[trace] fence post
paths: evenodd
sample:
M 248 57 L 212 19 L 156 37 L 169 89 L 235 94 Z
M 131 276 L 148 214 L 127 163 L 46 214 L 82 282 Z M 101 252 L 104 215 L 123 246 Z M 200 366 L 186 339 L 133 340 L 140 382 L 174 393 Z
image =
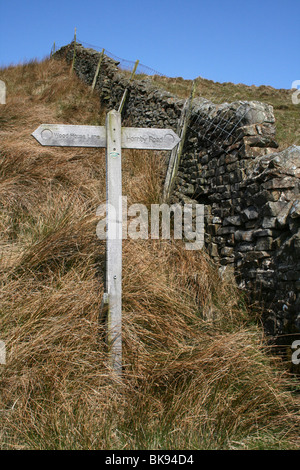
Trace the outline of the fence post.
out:
M 118 112 L 121 113 L 122 113 L 128 92 L 128 88 L 126 88 L 123 94 L 119 107 Z M 134 67 L 132 71 L 131 76 L 129 80 L 129 84 L 132 81 L 137 69 L 139 62 L 139 60 L 138 59 L 135 63 Z
M 196 85 L 196 81 L 193 81 L 192 86 L 190 97 L 186 101 L 183 108 L 178 124 L 177 130 L 177 134 L 179 134 L 181 139 L 179 143 L 172 151 L 170 157 L 166 176 L 163 191 L 163 202 L 168 202 L 173 188 L 178 169 L 183 148 L 190 114 L 192 102 L 194 97 Z
M 103 48 L 100 56 L 96 70 L 93 81 L 91 90 L 93 93 L 96 83 L 97 79 L 100 69 L 104 54 L 104 48 Z
M 72 62 L 71 73 L 73 72 L 75 64 L 76 50 L 76 28 L 75 26 L 74 37 L 74 47 L 73 58 Z
M 51 47 L 50 58 L 51 58 L 55 52 L 55 43 L 54 41 L 52 48 Z

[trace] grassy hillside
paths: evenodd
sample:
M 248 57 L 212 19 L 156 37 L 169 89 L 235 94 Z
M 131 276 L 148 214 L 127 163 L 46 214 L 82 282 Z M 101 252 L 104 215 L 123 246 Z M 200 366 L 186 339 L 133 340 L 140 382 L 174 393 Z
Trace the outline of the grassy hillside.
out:
M 7 349 L 7 365 L 0 365 L 0 445 L 2 449 L 287 449 L 299 447 L 299 404 L 293 391 L 296 386 L 289 375 L 267 351 L 262 330 L 253 312 L 230 280 L 221 280 L 217 269 L 203 252 L 187 252 L 180 241 L 144 240 L 123 240 L 123 287 L 124 379 L 120 383 L 109 369 L 107 348 L 101 339 L 103 331 L 97 322 L 103 289 L 104 243 L 96 238 L 96 207 L 105 200 L 105 150 L 41 147 L 30 135 L 42 123 L 104 124 L 105 113 L 98 100 L 69 70 L 64 63 L 48 60 L 0 70 L 0 78 L 7 82 L 7 104 L 0 107 L 0 185 L 1 223 L 0 256 L 1 264 L 0 339 L 5 341 Z M 159 201 L 164 173 L 164 162 L 159 152 L 130 151 L 123 152 L 123 190 L 130 202 L 154 203 Z
M 223 83 L 219 83 L 199 77 L 196 80 L 196 87 L 195 96 L 201 96 L 217 104 L 225 102 L 231 102 L 239 100 L 256 101 L 265 102 L 273 106 L 276 121 L 277 135 L 277 139 L 279 146 L 279 151 L 291 145 L 300 145 L 300 128 L 299 124 L 300 118 L 300 104 L 296 105 L 292 103 L 292 94 L 294 90 L 275 89 L 269 86 L 249 86 L 241 84 L 234 84 L 229 82 Z M 183 98 L 188 97 L 191 91 L 192 81 L 179 78 L 170 78 L 154 76 L 153 80 L 155 84 Z

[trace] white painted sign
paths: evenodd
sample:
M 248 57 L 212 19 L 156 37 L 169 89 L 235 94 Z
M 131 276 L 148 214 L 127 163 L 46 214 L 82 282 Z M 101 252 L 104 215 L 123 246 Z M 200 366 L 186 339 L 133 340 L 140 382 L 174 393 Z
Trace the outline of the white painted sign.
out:
M 133 149 L 171 150 L 180 142 L 180 138 L 175 133 L 172 129 L 144 128 L 139 128 L 124 127 L 122 130 L 122 148 Z
M 103 126 L 92 126 L 49 124 L 42 124 L 31 134 L 42 146 L 57 146 L 80 147 L 106 147 L 106 128 Z
M 106 130 L 105 126 L 91 126 L 71 125 L 49 124 L 42 124 L 33 132 L 32 136 L 43 146 L 59 146 L 82 147 L 106 147 Z M 128 149 L 172 150 L 181 140 L 172 129 L 144 128 L 123 127 L 121 130 L 121 147 Z

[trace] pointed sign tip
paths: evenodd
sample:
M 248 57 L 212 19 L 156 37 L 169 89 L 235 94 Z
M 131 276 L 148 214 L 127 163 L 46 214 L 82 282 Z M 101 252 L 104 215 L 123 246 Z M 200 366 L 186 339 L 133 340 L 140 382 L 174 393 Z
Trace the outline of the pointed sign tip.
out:
M 40 143 L 39 138 L 38 139 L 39 135 L 38 129 L 40 128 L 38 128 L 30 135 L 34 138 Z

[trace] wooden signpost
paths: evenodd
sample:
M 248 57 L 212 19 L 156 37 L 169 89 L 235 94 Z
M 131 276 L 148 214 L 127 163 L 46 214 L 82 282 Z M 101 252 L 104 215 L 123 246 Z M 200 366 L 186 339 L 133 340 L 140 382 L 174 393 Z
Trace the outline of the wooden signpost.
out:
M 170 129 L 121 127 L 121 113 L 114 110 L 108 113 L 106 119 L 106 126 L 92 126 L 49 124 L 41 124 L 31 135 L 43 146 L 94 147 L 106 147 L 106 197 L 107 207 L 106 216 L 107 230 L 106 263 L 106 290 L 104 297 L 108 307 L 108 338 L 110 346 L 112 367 L 118 375 L 122 376 L 122 208 L 120 202 L 122 195 L 121 157 L 121 148 L 134 149 L 171 150 L 180 142 L 180 138 Z

